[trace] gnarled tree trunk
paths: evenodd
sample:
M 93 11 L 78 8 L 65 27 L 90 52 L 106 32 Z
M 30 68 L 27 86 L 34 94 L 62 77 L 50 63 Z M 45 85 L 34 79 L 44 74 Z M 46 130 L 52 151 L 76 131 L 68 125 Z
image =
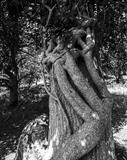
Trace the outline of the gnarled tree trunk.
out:
M 111 120 L 112 102 L 112 98 L 106 87 L 104 82 L 99 75 L 96 70 L 93 62 L 92 55 L 92 49 L 94 41 L 92 39 L 90 28 L 86 28 L 86 44 L 81 38 L 83 33 L 80 29 L 80 31 L 76 30 L 75 32 L 77 43 L 82 47 L 82 51 L 77 50 L 77 56 L 74 56 L 75 52 L 64 49 L 59 50 L 61 56 L 50 54 L 50 58 L 48 58 L 48 61 L 52 62 L 51 81 L 51 92 L 49 104 L 50 115 L 49 122 L 49 134 L 48 138 L 49 144 L 49 148 L 52 147 L 51 160 L 75 160 L 79 159 L 90 160 L 115 160 L 114 145 L 112 133 Z
M 54 47 L 52 40 L 45 54 L 47 58 L 43 59 L 43 63 L 47 64 L 50 69 L 49 73 L 51 78 L 51 91 L 49 91 L 45 84 L 46 89 L 50 96 L 49 101 L 49 124 L 48 141 L 48 145 L 42 157 L 43 160 L 80 160 L 78 159 L 87 160 L 116 160 L 114 149 L 114 144 L 112 132 L 111 119 L 112 106 L 113 102 L 112 97 L 108 91 L 105 84 L 103 80 L 99 75 L 96 69 L 93 61 L 92 52 L 95 43 L 90 29 L 87 25 L 85 33 L 83 29 L 75 29 L 73 33 L 75 41 L 74 42 L 74 47 L 70 50 L 65 48 L 59 40 L 57 47 Z M 82 40 L 82 36 L 87 38 L 84 40 Z M 77 43 L 81 49 L 77 49 Z M 15 160 L 18 160 L 18 153 L 17 155 Z

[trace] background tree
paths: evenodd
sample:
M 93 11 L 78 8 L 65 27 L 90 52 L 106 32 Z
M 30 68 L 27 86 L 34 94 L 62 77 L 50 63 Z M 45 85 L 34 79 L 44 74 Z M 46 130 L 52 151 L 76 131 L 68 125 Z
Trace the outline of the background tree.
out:
M 38 53 L 37 52 L 36 47 L 37 39 L 35 42 L 35 40 L 37 36 L 37 31 L 38 29 L 35 23 L 33 23 L 29 22 L 27 16 L 24 16 L 23 7 L 28 4 L 24 2 L 22 3 L 18 1 L 17 2 L 12 0 L 13 1 L 1 1 L 0 5 L 1 9 L 1 28 L 0 33 L 1 31 L 0 42 L 1 46 L 0 59 L 1 62 L 0 67 L 0 86 L 2 87 L 6 87 L 10 92 L 10 101 L 9 108 L 13 108 L 17 107 L 20 97 L 19 92 L 20 94 L 20 88 L 29 84 L 30 85 L 36 80 L 40 77 L 38 73 L 40 72 L 39 65 Z M 36 31 L 36 35 L 35 34 Z
M 12 4 L 7 1 L 1 1 L 0 5 L 1 9 L 1 35 L 0 39 L 1 43 L 1 56 L 0 54 L 1 62 L 2 62 L 0 67 L 2 76 L 0 78 L 1 85 L 4 86 L 8 87 L 10 90 L 10 108 L 18 105 L 18 72 L 17 57 L 19 46 L 20 41 L 19 37 L 20 33 L 18 20 L 19 16 L 19 14 L 15 4 L 11 5 Z

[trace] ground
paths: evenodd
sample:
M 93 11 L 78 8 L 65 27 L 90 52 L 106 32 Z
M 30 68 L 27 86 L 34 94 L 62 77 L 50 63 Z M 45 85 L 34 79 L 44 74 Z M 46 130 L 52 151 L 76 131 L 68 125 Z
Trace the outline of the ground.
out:
M 12 112 L 7 112 L 5 106 L 1 107 L 3 105 L 0 105 L 0 126 L 1 130 L 0 135 L 0 159 L 3 160 L 9 160 L 13 159 L 18 141 L 19 135 L 20 137 L 21 132 L 28 122 L 45 113 L 48 115 L 48 97 L 42 89 L 39 83 L 39 86 L 35 86 L 31 88 L 30 92 L 26 92 L 25 90 L 22 90 L 22 99 L 25 99 L 25 97 L 30 97 L 25 101 L 21 102 L 18 109 L 17 109 Z M 127 159 L 127 137 L 125 133 L 127 133 L 127 111 L 126 113 L 127 107 L 127 83 L 123 84 L 115 84 L 115 82 L 111 83 L 110 85 L 109 81 L 107 84 L 109 89 L 114 95 L 115 98 L 113 110 L 113 120 L 112 120 L 114 136 L 116 143 L 116 152 L 118 160 L 123 160 Z M 1 104 L 3 104 L 3 101 L 1 101 Z M 42 91 L 40 94 L 40 90 Z M 3 96 L 1 93 L 1 97 Z

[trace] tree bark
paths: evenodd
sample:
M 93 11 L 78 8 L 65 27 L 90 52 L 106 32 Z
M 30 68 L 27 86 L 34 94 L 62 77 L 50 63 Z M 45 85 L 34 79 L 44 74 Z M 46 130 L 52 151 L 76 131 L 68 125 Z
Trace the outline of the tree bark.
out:
M 50 96 L 49 101 L 49 123 L 48 142 L 47 153 L 48 157 L 42 157 L 43 160 L 116 160 L 114 148 L 114 144 L 112 132 L 111 118 L 112 112 L 113 101 L 112 97 L 108 91 L 103 80 L 99 75 L 93 63 L 92 50 L 94 45 L 91 34 L 89 26 L 86 30 L 86 41 L 84 42 L 81 37 L 83 32 L 80 30 L 75 31 L 76 39 L 82 50 L 77 50 L 76 56 L 73 49 L 70 51 L 66 49 L 60 44 L 53 49 L 52 50 L 48 49 L 46 53 L 46 58 L 42 61 L 49 66 L 50 63 L 51 67 L 49 72 L 50 76 L 51 86 L 51 90 L 52 91 L 48 92 Z
M 15 76 L 13 76 L 13 78 L 10 83 L 10 103 L 8 107 L 8 109 L 14 109 L 18 104 L 18 84 L 17 77 Z
M 81 57 L 83 60 L 82 66 L 80 65 L 81 61 L 73 57 L 73 52 L 69 53 L 67 50 L 65 55 L 61 58 L 55 61 L 53 60 L 52 80 L 51 92 L 57 99 L 57 100 L 50 97 L 49 110 L 50 110 L 49 127 L 49 146 L 52 146 L 53 151 L 51 160 L 76 160 L 80 159 L 89 160 L 114 160 L 116 159 L 114 151 L 114 143 L 112 133 L 111 120 L 112 102 L 112 98 L 105 85 L 101 78 L 97 72 L 93 64 L 92 55 L 91 57 L 92 52 L 91 50 L 86 53 L 82 50 Z M 86 42 L 89 43 L 89 40 Z

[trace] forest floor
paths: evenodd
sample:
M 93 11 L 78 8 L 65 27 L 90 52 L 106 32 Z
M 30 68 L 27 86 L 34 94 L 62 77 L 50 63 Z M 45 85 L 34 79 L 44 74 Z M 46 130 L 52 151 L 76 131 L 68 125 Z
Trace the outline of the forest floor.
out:
M 39 86 L 33 86 L 29 91 L 23 90 L 21 92 L 21 100 L 20 104 L 18 108 L 12 112 L 6 112 L 6 107 L 1 105 L 3 102 L 1 99 L 0 103 L 0 159 L 3 160 L 13 160 L 15 149 L 16 151 L 17 142 L 22 130 L 29 121 L 44 113 L 48 114 L 48 96 L 45 94 L 44 89 L 41 88 L 41 84 L 37 85 Z M 112 94 L 114 94 L 115 99 L 114 103 L 112 119 L 113 130 L 114 134 L 114 138 L 116 142 L 116 152 L 118 159 L 119 160 L 123 160 L 127 159 L 127 80 L 125 84 L 119 83 L 121 84 L 116 84 L 115 82 L 107 81 L 107 85 L 109 90 Z M 6 97 L 3 98 L 8 98 L 8 93 L 6 93 Z M 1 97 L 4 95 L 2 94 L 0 96 Z M 25 98 L 25 101 L 21 101 L 24 100 Z

